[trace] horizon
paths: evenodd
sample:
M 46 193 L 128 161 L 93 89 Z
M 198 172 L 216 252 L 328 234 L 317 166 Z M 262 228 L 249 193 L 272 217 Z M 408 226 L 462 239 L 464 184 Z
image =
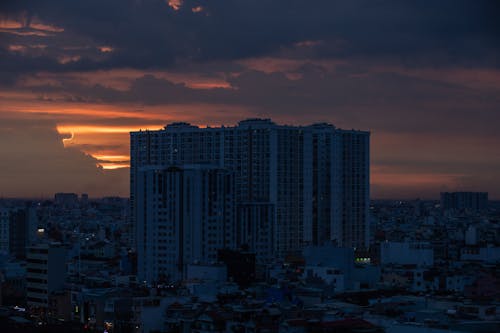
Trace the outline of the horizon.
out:
M 34 201 L 54 201 L 54 194 L 59 193 L 73 193 L 81 196 L 81 194 L 87 194 L 85 193 L 63 192 L 55 192 L 52 196 L 34 197 L 5 197 L 0 196 L 0 201 L 5 200 L 11 200 Z M 439 202 L 441 198 L 370 198 L 370 202 L 383 201 L 396 201 L 394 202 L 400 201 L 404 202 L 421 201 L 434 201 Z M 89 196 L 88 200 L 96 200 L 108 198 L 130 199 L 130 196 Z M 490 202 L 500 202 L 500 199 L 494 199 L 489 197 L 488 200 Z
M 490 1 L 442 1 L 438 3 L 387 1 L 374 5 L 367 1 L 320 1 L 313 4 L 276 0 L 264 6 L 253 1 L 206 3 L 195 1 L 133 0 L 87 1 L 83 4 L 51 0 L 46 2 L 5 1 L 0 4 L 0 170 L 0 195 L 12 197 L 35 197 L 61 190 L 99 196 L 129 196 L 129 132 L 143 128 L 161 128 L 171 122 L 187 122 L 200 126 L 226 126 L 248 118 L 269 118 L 279 124 L 330 123 L 340 128 L 370 131 L 371 196 L 378 199 L 436 198 L 444 191 L 487 191 L 491 199 L 500 199 L 500 133 L 496 124 L 500 123 L 500 90 L 498 5 Z

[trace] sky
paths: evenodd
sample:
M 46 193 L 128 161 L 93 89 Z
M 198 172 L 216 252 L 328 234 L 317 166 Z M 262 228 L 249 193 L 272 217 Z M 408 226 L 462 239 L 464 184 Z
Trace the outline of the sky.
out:
M 112 195 L 128 196 L 129 187 L 129 130 L 158 129 L 173 121 L 185 121 L 201 126 L 235 125 L 239 120 L 251 117 L 272 118 L 276 123 L 297 125 L 328 121 L 340 128 L 371 131 L 371 197 L 377 199 L 438 198 L 441 191 L 489 191 L 491 199 L 500 199 L 500 3 L 496 1 L 468 0 L 393 0 L 338 1 L 254 0 L 92 0 L 78 1 L 56 0 L 2 0 L 0 4 L 0 197 L 50 197 L 56 192 L 88 193 L 92 197 Z

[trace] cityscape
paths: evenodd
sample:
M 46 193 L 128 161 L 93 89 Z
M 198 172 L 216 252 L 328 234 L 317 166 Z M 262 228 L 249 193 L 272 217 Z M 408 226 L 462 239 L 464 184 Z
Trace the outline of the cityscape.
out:
M 88 194 L 56 193 L 53 199 L 38 201 L 1 199 L 0 249 L 2 253 L 0 270 L 5 327 L 50 331 L 171 332 L 402 332 L 407 329 L 437 332 L 494 332 L 498 327 L 496 307 L 500 291 L 498 273 L 500 256 L 499 235 L 500 203 L 489 201 L 486 192 L 442 192 L 439 200 L 413 200 L 409 201 L 369 200 L 369 132 L 339 129 L 325 123 L 306 126 L 283 126 L 266 119 L 246 119 L 231 127 L 202 128 L 185 123 L 173 123 L 160 130 L 131 132 L 130 198 L 110 197 L 90 200 Z
M 498 5 L 493 1 L 323 1 L 312 3 L 282 1 L 120 0 L 73 2 L 50 0 L 45 2 L 7 1 L 0 3 L 0 327 L 2 332 L 207 333 L 399 333 L 500 333 L 500 134 L 500 94 Z

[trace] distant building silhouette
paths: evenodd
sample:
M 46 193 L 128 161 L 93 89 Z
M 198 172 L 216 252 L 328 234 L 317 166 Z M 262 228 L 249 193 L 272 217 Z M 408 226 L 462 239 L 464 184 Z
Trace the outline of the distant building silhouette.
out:
M 204 234 L 195 236 L 202 240 L 216 233 L 222 234 L 227 248 L 247 246 L 250 252 L 255 253 L 257 262 L 263 262 L 290 254 L 298 254 L 306 244 L 321 244 L 332 241 L 340 246 L 366 248 L 369 244 L 368 214 L 369 200 L 369 132 L 337 129 L 330 124 L 319 124 L 308 126 L 292 126 L 278 125 L 267 119 L 247 119 L 232 127 L 201 128 L 185 123 L 173 123 L 158 131 L 140 131 L 131 133 L 131 169 L 130 181 L 132 222 L 135 227 L 135 243 L 138 253 L 139 271 L 152 269 L 165 259 L 158 255 L 160 244 L 150 235 L 158 235 L 160 223 L 158 207 L 158 200 L 164 200 L 164 204 L 169 205 L 179 201 L 179 206 L 166 208 L 160 213 L 167 215 L 169 223 L 193 223 L 201 225 L 197 229 Z M 191 212 L 179 211 L 180 207 L 185 207 L 186 203 L 178 200 L 195 200 L 182 194 L 204 186 L 200 178 L 194 177 L 191 183 L 179 186 L 172 180 L 195 171 L 186 171 L 196 164 L 205 165 L 225 171 L 234 184 L 234 193 L 229 200 L 234 200 L 233 213 L 226 222 L 217 225 L 216 230 L 204 230 L 202 219 L 194 220 L 193 211 L 201 217 L 203 207 L 213 204 L 207 191 L 192 203 Z M 167 187 L 169 194 L 158 192 L 158 176 L 165 177 L 174 177 Z M 149 281 L 156 280 L 160 271 L 142 275 Z M 206 251 L 202 260 L 211 259 Z M 177 167 L 179 171 L 173 171 L 172 166 Z M 170 215 L 181 214 L 172 219 Z
M 35 240 L 37 222 L 36 213 L 34 207 L 23 209 L 21 209 L 11 212 L 10 221 L 10 228 L 9 232 L 10 236 L 10 252 L 16 259 L 23 260 L 26 258 L 26 248 Z
M 462 211 L 477 212 L 484 211 L 488 209 L 488 192 L 441 192 L 441 208 L 445 211 L 449 210 Z
M 54 202 L 58 207 L 69 209 L 78 207 L 78 195 L 74 193 L 56 193 L 54 196 Z
M 59 244 L 56 243 L 52 244 L 40 244 L 31 246 L 27 248 L 27 274 L 26 278 L 27 284 L 27 303 L 29 307 L 41 309 L 47 309 L 49 306 L 49 301 L 52 293 L 63 289 L 66 277 L 66 249 Z
M 10 212 L 9 210 L 4 208 L 0 208 L 0 251 L 2 251 L 6 253 L 9 253 L 10 249 Z
M 22 260 L 26 259 L 26 250 L 27 246 L 31 245 L 35 239 L 36 235 L 37 220 L 36 211 L 34 207 L 27 206 L 26 208 L 13 208 L 9 209 L 5 208 L 0 209 L 0 250 L 11 255 L 17 259 Z

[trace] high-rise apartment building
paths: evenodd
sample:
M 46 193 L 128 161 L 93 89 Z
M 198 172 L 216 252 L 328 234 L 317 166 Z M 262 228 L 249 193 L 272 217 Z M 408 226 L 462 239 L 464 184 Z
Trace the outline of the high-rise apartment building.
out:
M 370 182 L 369 177 L 370 172 L 369 167 L 369 136 L 366 132 L 362 132 L 351 130 L 339 130 L 339 135 L 340 149 L 339 153 L 341 161 L 340 182 L 340 192 L 342 197 L 339 201 L 341 214 L 341 239 L 340 243 L 343 246 L 366 249 L 369 245 L 369 202 L 370 198 L 369 193 Z
M 224 170 L 232 175 L 234 183 L 234 204 L 235 210 L 230 237 L 235 237 L 229 243 L 237 247 L 244 246 L 256 254 L 257 261 L 264 261 L 294 253 L 299 253 L 304 245 L 330 242 L 349 247 L 368 247 L 369 163 L 369 132 L 340 130 L 329 124 L 319 124 L 308 126 L 290 126 L 278 125 L 267 119 L 248 119 L 233 127 L 201 128 L 185 123 L 173 123 L 158 131 L 140 131 L 131 133 L 131 215 L 135 230 L 135 243 L 138 248 L 139 261 L 144 260 L 141 256 L 139 247 L 144 243 L 145 232 L 151 223 L 143 217 L 145 205 L 149 203 L 141 189 L 145 183 L 144 175 L 148 168 L 167 168 L 174 166 L 184 169 L 183 165 L 207 164 Z
M 195 263 L 215 263 L 217 259 L 217 250 L 224 248 L 234 248 L 235 235 L 234 218 L 234 183 L 232 174 L 225 170 L 208 165 L 185 165 L 181 167 L 152 167 L 141 168 L 138 173 L 139 181 L 137 188 L 137 222 L 137 229 L 141 231 L 137 238 L 138 267 L 139 277 L 142 281 L 179 280 L 185 276 L 188 264 Z

